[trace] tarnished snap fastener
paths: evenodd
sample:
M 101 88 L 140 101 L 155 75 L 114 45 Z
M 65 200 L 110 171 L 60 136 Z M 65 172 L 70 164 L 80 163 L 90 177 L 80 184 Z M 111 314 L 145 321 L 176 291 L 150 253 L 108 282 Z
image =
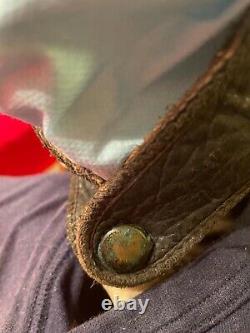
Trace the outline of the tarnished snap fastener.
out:
M 133 272 L 141 268 L 145 265 L 148 260 L 153 247 L 153 243 L 151 238 L 142 228 L 132 225 L 120 225 L 115 227 L 105 234 L 100 243 L 98 247 L 98 255 L 99 259 L 104 266 L 108 269 L 114 271 L 118 273 L 128 273 Z

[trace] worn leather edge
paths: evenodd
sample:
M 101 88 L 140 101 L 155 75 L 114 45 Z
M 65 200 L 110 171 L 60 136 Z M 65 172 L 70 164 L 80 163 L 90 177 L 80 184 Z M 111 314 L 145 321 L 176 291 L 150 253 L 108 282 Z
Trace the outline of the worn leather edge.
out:
M 192 89 L 173 109 L 168 112 L 166 116 L 147 138 L 143 145 L 133 151 L 115 177 L 102 186 L 89 203 L 83 210 L 82 214 L 78 221 L 76 242 L 77 254 L 79 261 L 88 274 L 100 283 L 117 286 L 117 287 L 132 286 L 152 280 L 159 277 L 159 275 L 166 276 L 175 269 L 181 259 L 185 254 L 188 248 L 191 248 L 196 243 L 200 241 L 219 215 L 227 214 L 243 197 L 249 193 L 250 183 L 246 183 L 245 186 L 227 200 L 214 213 L 209 216 L 199 225 L 190 232 L 171 252 L 166 255 L 154 265 L 138 272 L 131 274 L 116 275 L 100 269 L 96 264 L 93 254 L 92 241 L 92 236 L 95 232 L 96 225 L 100 223 L 102 212 L 111 206 L 116 201 L 120 198 L 123 193 L 128 190 L 137 179 L 153 162 L 152 158 L 157 159 L 159 155 L 154 156 L 155 152 L 159 152 L 161 143 L 157 140 L 161 133 L 171 122 L 175 122 L 178 118 L 185 110 L 187 106 L 192 102 L 202 89 L 208 85 L 216 74 L 225 66 L 235 53 L 241 41 L 242 34 L 244 30 L 244 23 L 236 34 L 229 48 L 219 54 L 205 75 L 196 83 Z M 166 141 L 162 143 L 166 146 Z M 183 245 L 185 242 L 185 250 Z
M 81 242 L 82 240 L 77 232 L 75 249 L 77 257 L 85 271 L 89 274 L 88 275 L 101 284 L 110 285 L 116 287 L 131 287 L 146 283 L 155 280 L 160 280 L 167 277 L 177 270 L 182 265 L 182 261 L 185 257 L 187 253 L 191 251 L 195 244 L 198 244 L 208 233 L 213 227 L 218 220 L 218 218 L 226 216 L 240 201 L 250 193 L 250 181 L 238 192 L 231 197 L 218 209 L 183 238 L 182 241 L 169 252 L 149 268 L 129 274 L 110 274 L 110 272 L 102 271 L 96 269 L 95 260 L 92 256 L 92 251 L 90 252 L 90 256 L 86 256 L 85 263 L 79 255 L 79 247 L 86 249 Z M 156 268 L 161 265 L 161 270 Z M 90 231 L 85 230 L 85 234 Z M 86 253 L 82 253 L 83 258 Z M 89 210 L 87 206 L 85 211 Z
M 67 237 L 70 243 L 75 254 L 77 255 L 76 245 L 77 225 L 77 221 L 80 215 L 82 207 L 87 204 L 90 198 L 92 197 L 97 190 L 99 188 L 92 183 L 87 181 L 86 178 L 79 176 L 75 174 L 71 174 L 70 178 L 69 191 L 69 196 L 67 208 L 66 227 Z
M 49 141 L 46 138 L 41 128 L 39 127 L 33 127 L 35 132 L 39 139 L 42 143 L 44 147 L 48 149 L 52 155 L 56 157 L 57 160 L 60 161 L 65 168 L 74 174 L 75 174 L 98 186 L 101 186 L 105 181 L 104 179 L 94 173 L 90 170 L 86 168 L 85 168 L 79 164 L 74 162 L 64 153 L 57 147 Z

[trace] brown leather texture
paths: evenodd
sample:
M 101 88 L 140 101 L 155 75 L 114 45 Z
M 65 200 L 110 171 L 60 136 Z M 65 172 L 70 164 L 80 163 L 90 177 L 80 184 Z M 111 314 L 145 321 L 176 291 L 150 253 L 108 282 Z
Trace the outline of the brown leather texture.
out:
M 81 177 L 73 184 L 74 202 L 78 202 L 78 209 L 73 205 L 70 212 L 71 220 L 71 241 L 80 263 L 91 277 L 103 284 L 117 286 L 133 286 L 166 276 L 175 269 L 188 251 L 206 235 L 218 217 L 226 215 L 250 190 L 250 17 L 249 12 L 241 23 L 229 44 L 216 58 L 205 74 L 173 109 L 167 112 L 165 117 L 140 147 L 133 151 L 130 156 L 114 177 L 99 187 L 91 200 L 85 205 L 79 206 L 81 195 L 77 196 L 81 182 Z M 113 227 L 120 224 L 134 224 L 147 230 L 152 237 L 155 245 L 149 263 L 141 270 L 127 274 L 118 274 L 102 266 L 97 257 L 97 247 L 103 235 Z

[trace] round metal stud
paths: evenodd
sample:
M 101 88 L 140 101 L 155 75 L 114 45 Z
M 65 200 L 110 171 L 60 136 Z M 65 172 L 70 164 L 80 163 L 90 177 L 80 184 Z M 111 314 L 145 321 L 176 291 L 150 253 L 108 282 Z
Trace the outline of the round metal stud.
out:
M 112 271 L 119 273 L 130 273 L 135 271 L 145 266 L 148 260 L 151 253 L 153 247 L 153 243 L 150 235 L 146 233 L 143 229 L 137 226 L 133 225 L 119 225 L 107 232 L 101 240 L 99 244 L 97 253 L 100 261 L 106 268 Z

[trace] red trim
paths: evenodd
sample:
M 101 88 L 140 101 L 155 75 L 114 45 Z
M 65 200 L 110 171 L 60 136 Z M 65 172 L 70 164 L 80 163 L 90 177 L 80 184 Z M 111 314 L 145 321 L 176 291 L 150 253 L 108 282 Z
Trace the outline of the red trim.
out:
M 0 114 L 0 174 L 5 175 L 23 175 L 39 173 L 45 170 L 55 162 L 55 159 L 49 155 L 48 150 L 42 146 L 39 140 L 33 130 L 32 127 L 22 122 Z

